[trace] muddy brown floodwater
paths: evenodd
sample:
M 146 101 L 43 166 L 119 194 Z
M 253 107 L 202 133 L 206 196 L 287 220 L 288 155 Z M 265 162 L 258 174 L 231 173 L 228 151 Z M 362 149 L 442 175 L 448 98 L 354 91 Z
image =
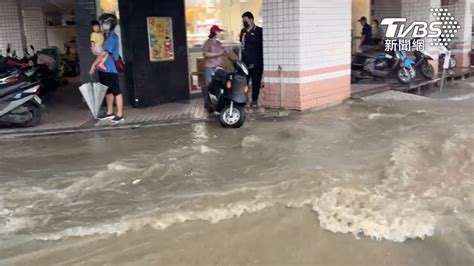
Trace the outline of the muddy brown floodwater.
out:
M 429 98 L 391 92 L 371 97 L 361 102 L 350 102 L 320 111 L 277 120 L 251 121 L 241 130 L 224 130 L 214 123 L 1 141 L 0 168 L 0 265 L 275 265 L 474 265 L 474 87 L 472 79 L 457 84 L 444 93 L 430 93 Z

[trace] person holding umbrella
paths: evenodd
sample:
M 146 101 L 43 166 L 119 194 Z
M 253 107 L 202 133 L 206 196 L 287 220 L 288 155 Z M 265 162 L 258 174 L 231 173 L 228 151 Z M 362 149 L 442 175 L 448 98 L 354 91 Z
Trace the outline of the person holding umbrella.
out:
M 119 60 L 119 36 L 113 31 L 117 25 L 117 17 L 112 14 L 102 14 L 99 19 L 101 22 L 105 37 L 102 54 L 98 55 L 91 67 L 89 72 L 92 76 L 100 64 L 103 58 L 107 57 L 105 64 L 106 69 L 99 69 L 98 74 L 100 83 L 108 87 L 106 95 L 107 110 L 106 113 L 98 117 L 99 120 L 111 120 L 112 123 L 119 123 L 124 121 L 123 106 L 123 96 L 119 85 L 118 72 L 115 62 L 115 60 Z M 114 115 L 114 102 L 116 107 L 116 112 Z

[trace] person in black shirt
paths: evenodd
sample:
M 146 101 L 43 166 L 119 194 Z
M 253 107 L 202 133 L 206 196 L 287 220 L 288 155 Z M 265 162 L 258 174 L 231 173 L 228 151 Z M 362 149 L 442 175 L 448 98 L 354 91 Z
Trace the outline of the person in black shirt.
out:
M 263 72 L 263 33 L 262 28 L 255 25 L 254 20 L 254 15 L 250 12 L 246 12 L 242 15 L 243 23 L 243 28 L 240 34 L 240 41 L 243 45 L 242 52 L 242 59 L 245 64 L 249 67 L 250 75 L 252 82 L 252 106 L 257 108 L 258 104 L 258 100 L 260 91 Z
M 367 23 L 367 18 L 363 16 L 357 21 L 360 22 L 363 28 L 362 29 L 362 34 L 361 32 L 362 38 L 361 43 L 359 47 L 362 52 L 366 52 L 370 50 L 371 50 L 373 44 L 372 35 L 372 30 L 371 26 Z

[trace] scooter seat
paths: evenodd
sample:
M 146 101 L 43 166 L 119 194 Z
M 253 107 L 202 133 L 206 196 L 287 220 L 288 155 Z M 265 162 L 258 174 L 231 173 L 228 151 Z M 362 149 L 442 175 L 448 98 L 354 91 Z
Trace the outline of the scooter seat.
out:
M 26 82 L 19 82 L 19 83 L 12 85 L 4 87 L 0 87 L 0 98 L 5 96 L 8 95 L 12 94 L 18 91 L 26 85 Z
M 214 81 L 225 82 L 227 81 L 228 73 L 225 69 L 221 68 L 217 68 L 214 73 L 213 78 Z
M 367 53 L 355 53 L 354 56 L 357 57 L 372 58 L 376 59 L 380 53 L 381 52 L 371 52 Z
M 6 78 L 10 76 L 18 75 L 19 73 L 19 71 L 15 70 L 8 70 L 5 72 L 0 73 L 0 79 L 2 79 Z

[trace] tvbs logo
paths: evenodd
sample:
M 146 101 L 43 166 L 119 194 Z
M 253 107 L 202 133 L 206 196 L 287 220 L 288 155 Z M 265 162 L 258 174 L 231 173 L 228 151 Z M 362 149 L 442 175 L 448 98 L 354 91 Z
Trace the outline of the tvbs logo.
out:
M 386 33 L 386 39 L 427 38 L 431 38 L 431 44 L 436 46 L 447 45 L 451 42 L 460 29 L 461 27 L 459 23 L 449 11 L 447 8 L 432 8 L 430 11 L 434 18 L 433 22 L 429 23 L 422 21 L 416 21 L 408 25 L 407 24 L 407 18 L 386 18 L 382 20 L 381 25 L 387 26 Z
M 406 24 L 407 18 L 386 18 L 382 20 L 381 25 L 387 26 L 386 35 L 387 38 L 405 38 L 409 37 L 416 38 L 426 38 L 424 37 L 435 38 L 440 37 L 442 33 L 442 22 L 433 22 L 429 24 L 426 22 L 414 22 L 406 27 L 405 22 Z M 412 31 L 412 36 L 407 35 Z

